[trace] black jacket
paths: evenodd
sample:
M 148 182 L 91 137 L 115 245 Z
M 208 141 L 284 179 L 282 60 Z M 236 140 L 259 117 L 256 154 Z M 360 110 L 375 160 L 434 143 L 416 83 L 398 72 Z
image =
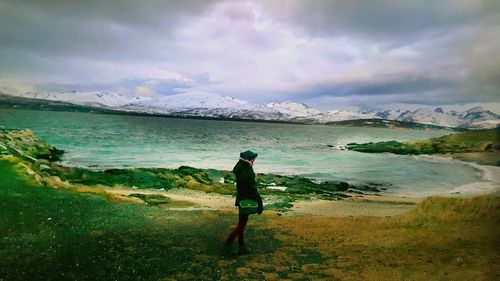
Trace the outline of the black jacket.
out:
M 233 173 L 235 174 L 236 178 L 237 193 L 236 198 L 235 206 L 239 206 L 240 200 L 247 199 L 252 199 L 257 201 L 259 207 L 262 211 L 263 205 L 262 200 L 260 195 L 258 192 L 256 187 L 255 174 L 252 167 L 249 163 L 240 160 L 233 169 Z

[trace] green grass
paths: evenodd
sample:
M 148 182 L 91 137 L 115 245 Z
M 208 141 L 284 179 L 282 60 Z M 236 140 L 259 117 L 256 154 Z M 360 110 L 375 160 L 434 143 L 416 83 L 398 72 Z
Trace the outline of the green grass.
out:
M 12 164 L 0 160 L 0 280 L 154 280 L 186 274 L 199 276 L 199 280 L 217 280 L 222 275 L 216 263 L 221 259 L 220 250 L 223 240 L 236 222 L 236 216 L 202 211 L 178 212 L 137 204 L 112 202 L 101 196 L 31 185 L 12 170 Z M 262 254 L 276 247 L 277 243 L 271 236 L 270 231 L 256 231 L 251 225 L 246 234 L 254 254 Z M 264 217 L 252 217 L 251 223 L 261 223 Z M 242 261 L 236 259 L 231 266 L 237 266 Z

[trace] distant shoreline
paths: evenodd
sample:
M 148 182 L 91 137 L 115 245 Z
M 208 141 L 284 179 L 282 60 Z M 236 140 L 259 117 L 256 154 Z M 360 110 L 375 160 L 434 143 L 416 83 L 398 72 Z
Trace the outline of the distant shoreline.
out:
M 15 110 L 28 110 L 43 111 L 66 112 L 76 112 L 96 114 L 123 115 L 127 116 L 154 117 L 180 119 L 208 120 L 219 121 L 251 122 L 260 123 L 283 124 L 308 125 L 332 126 L 345 127 L 360 127 L 396 129 L 434 130 L 463 131 L 468 129 L 455 128 L 417 123 L 399 121 L 384 119 L 365 119 L 345 120 L 322 123 L 302 122 L 274 120 L 235 118 L 221 117 L 212 117 L 189 115 L 177 115 L 148 113 L 128 111 L 121 111 L 112 109 L 73 104 L 65 102 L 9 96 L 0 94 L 0 108 Z

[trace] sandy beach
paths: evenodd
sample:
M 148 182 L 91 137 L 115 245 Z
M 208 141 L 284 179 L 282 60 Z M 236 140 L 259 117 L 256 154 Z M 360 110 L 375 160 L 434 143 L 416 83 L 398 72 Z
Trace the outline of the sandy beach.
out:
M 396 195 L 378 194 L 374 195 L 347 193 L 352 197 L 341 200 L 325 200 L 314 198 L 292 202 L 293 207 L 278 214 L 284 216 L 316 216 L 349 217 L 365 216 L 378 217 L 390 217 L 404 213 L 412 209 L 428 196 L 406 195 Z M 163 196 L 169 199 L 169 203 L 160 205 L 161 208 L 182 211 L 204 210 L 237 212 L 234 203 L 234 196 L 215 193 L 207 193 L 202 191 L 176 188 L 170 190 L 156 189 L 135 189 L 127 187 L 117 187 L 113 188 L 105 188 L 104 191 L 124 201 L 129 201 L 139 203 L 145 202 L 129 195 L 133 194 L 156 195 Z M 469 162 L 482 174 L 484 181 L 471 183 L 442 194 L 436 195 L 450 197 L 466 197 L 489 194 L 497 194 L 500 190 L 500 167 L 487 165 L 481 165 Z M 274 203 L 273 198 L 264 196 L 264 204 L 266 205 Z M 265 210 L 265 214 L 272 215 L 278 212 L 271 210 Z M 450 157 L 444 155 L 438 157 Z
M 350 194 L 351 198 L 337 201 L 316 199 L 302 200 L 292 202 L 293 207 L 284 212 L 280 212 L 280 215 L 289 216 L 335 216 L 339 217 L 360 216 L 388 217 L 403 213 L 411 209 L 419 202 L 424 199 L 419 197 L 401 196 L 386 196 Z M 167 191 L 162 190 L 146 189 L 140 190 L 124 188 L 112 188 L 105 191 L 109 193 L 118 196 L 123 199 L 127 199 L 136 202 L 141 203 L 141 201 L 128 196 L 132 194 L 159 195 L 169 198 L 170 202 L 161 206 L 163 208 L 175 210 L 191 211 L 196 210 L 210 210 L 233 211 L 237 210 L 234 205 L 234 196 L 222 195 L 214 193 L 207 193 L 200 191 L 180 189 L 174 189 Z M 274 215 L 277 211 L 266 210 L 265 213 Z M 267 205 L 273 202 L 264 198 L 264 204 Z
M 363 194 L 347 193 L 350 197 L 343 200 L 325 200 L 314 198 L 292 202 L 293 207 L 279 214 L 285 216 L 322 216 L 345 217 L 365 216 L 380 217 L 389 217 L 405 213 L 413 208 L 428 196 L 424 195 L 413 195 Z M 167 191 L 162 189 L 134 189 L 126 187 L 118 187 L 114 188 L 106 188 L 105 192 L 118 196 L 123 200 L 141 203 L 139 199 L 128 196 L 132 194 L 159 195 L 170 199 L 170 203 L 161 205 L 162 208 L 184 211 L 197 210 L 207 210 L 238 211 L 234 206 L 234 196 L 215 193 L 207 193 L 202 191 L 176 188 Z M 500 167 L 471 163 L 467 163 L 477 169 L 484 181 L 471 183 L 435 196 L 456 197 L 466 197 L 491 194 L 498 194 L 500 190 Z M 264 205 L 275 203 L 272 198 L 264 196 Z M 275 214 L 277 211 L 265 210 L 266 214 Z M 444 154 L 438 157 L 449 157 Z

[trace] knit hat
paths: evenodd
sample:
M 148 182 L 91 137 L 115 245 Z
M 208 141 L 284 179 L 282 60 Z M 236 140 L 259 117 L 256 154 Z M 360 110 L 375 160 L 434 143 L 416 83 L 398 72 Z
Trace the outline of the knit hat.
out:
M 258 154 L 253 152 L 249 150 L 245 151 L 240 153 L 240 158 L 247 160 L 251 160 L 255 159 L 258 155 Z

